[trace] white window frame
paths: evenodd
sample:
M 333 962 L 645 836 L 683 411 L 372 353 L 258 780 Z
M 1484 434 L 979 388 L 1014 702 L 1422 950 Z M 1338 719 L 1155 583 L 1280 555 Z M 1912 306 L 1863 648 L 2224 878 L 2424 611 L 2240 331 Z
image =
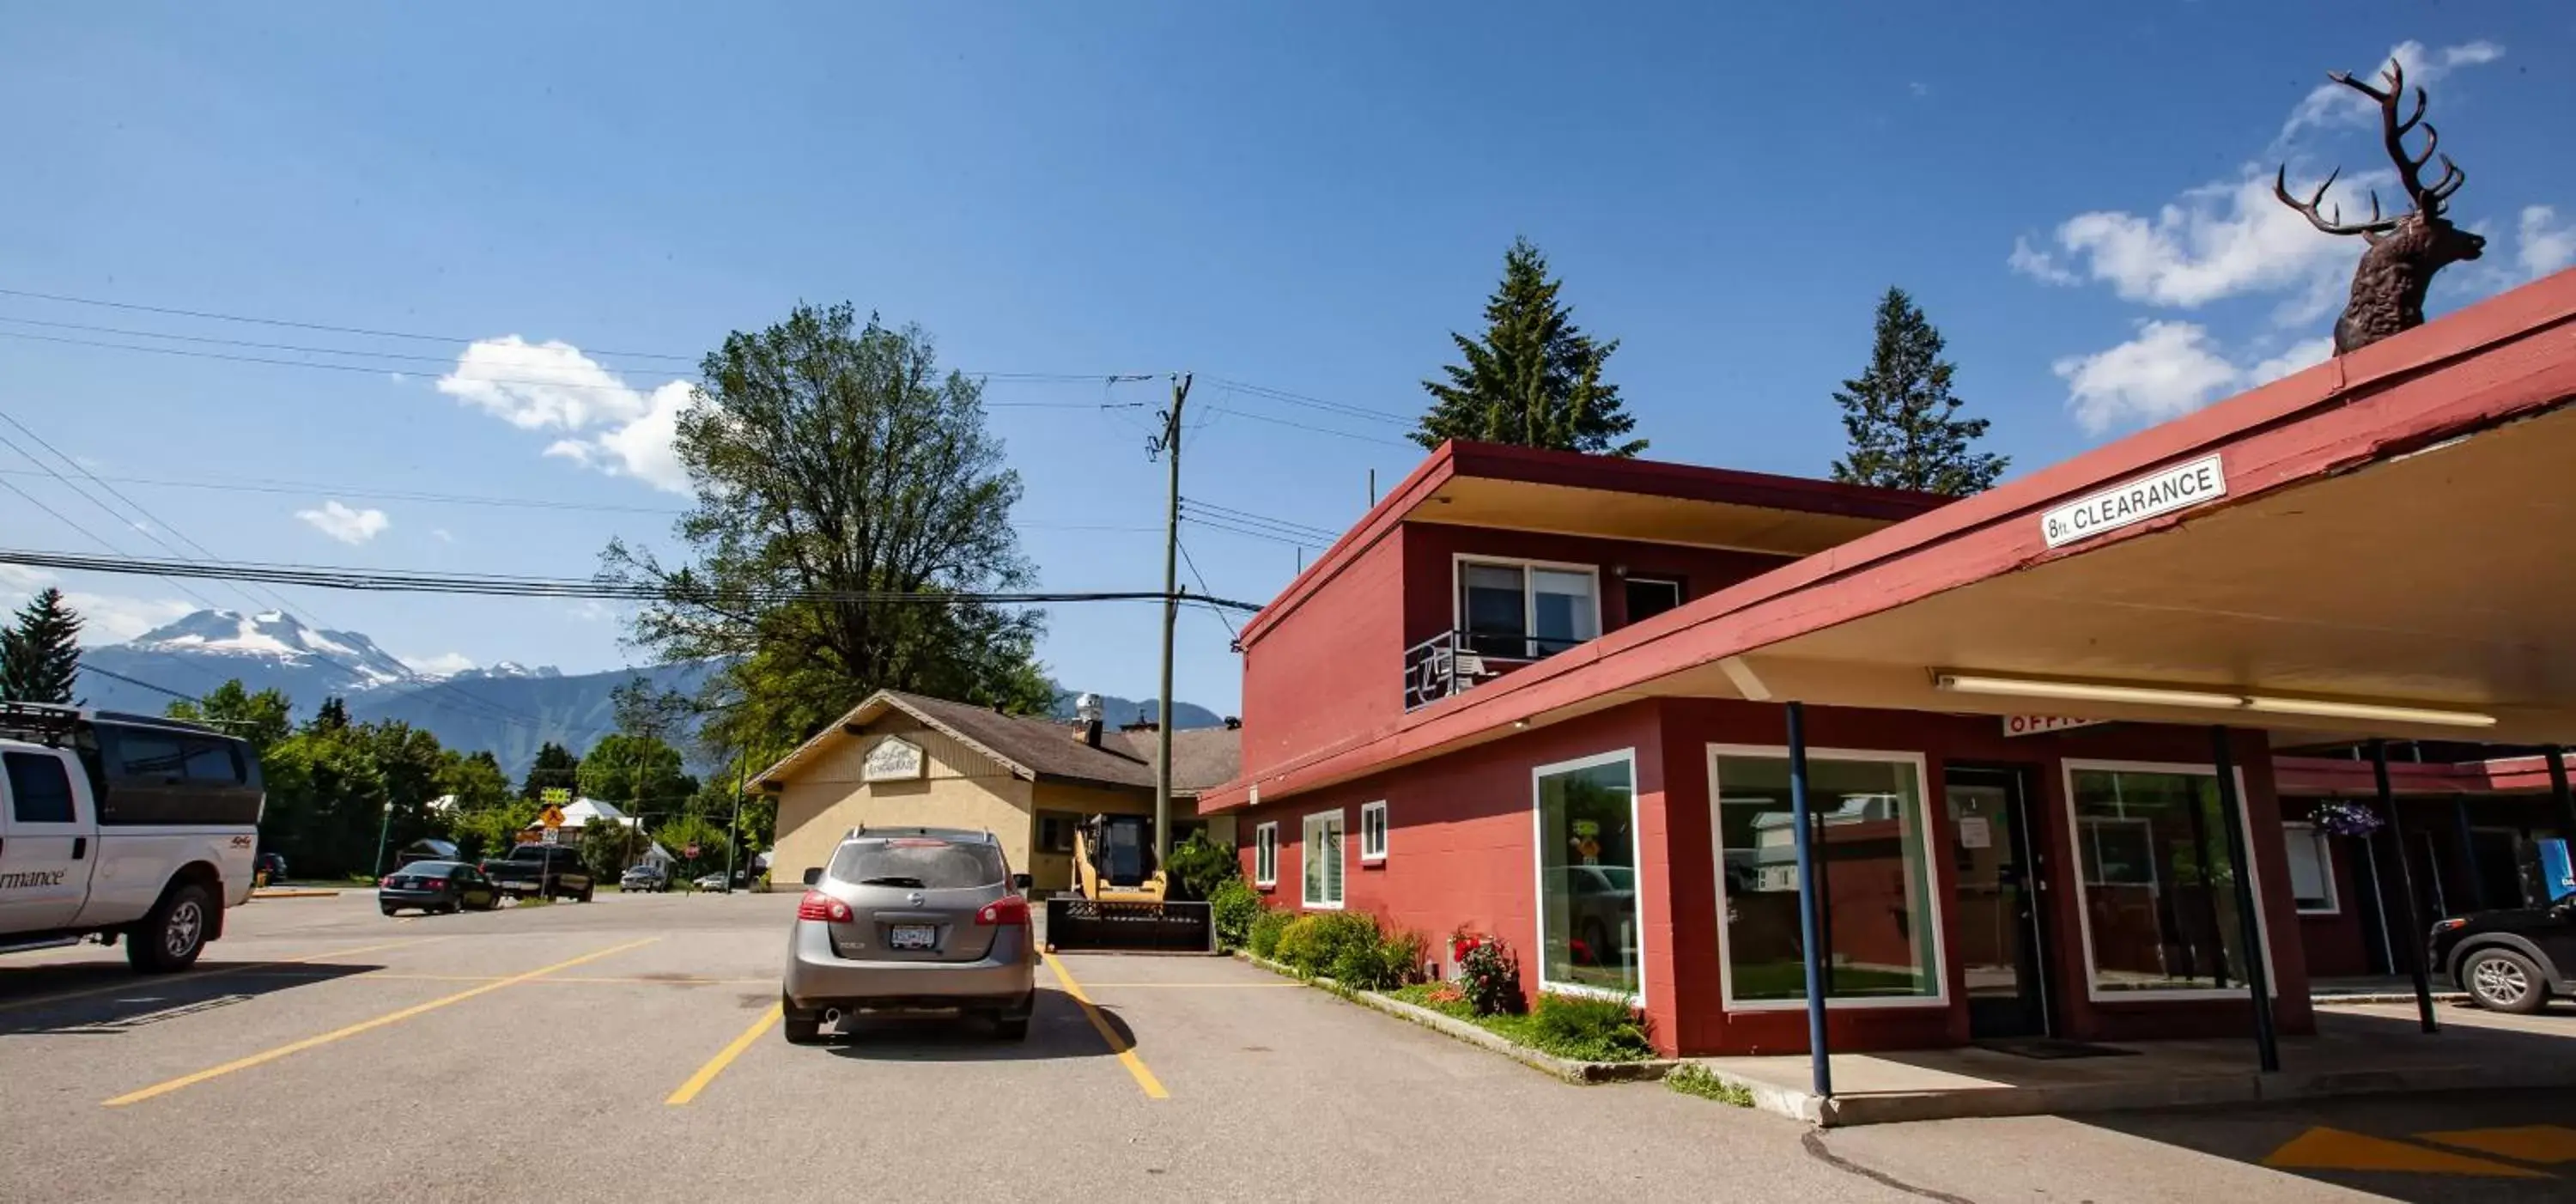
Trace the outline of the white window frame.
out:
M 1363 804 L 1360 809 L 1359 839 L 1362 865 L 1383 864 L 1387 859 L 1389 833 L 1387 821 L 1388 803 L 1384 799 Z M 1375 823 L 1376 846 L 1372 849 L 1370 840 L 1372 819 Z
M 1465 623 L 1463 577 L 1466 566 L 1473 565 L 1519 569 L 1523 574 L 1524 631 L 1522 653 L 1529 653 L 1540 638 L 1535 631 L 1536 593 L 1532 569 L 1584 574 L 1591 579 L 1592 627 L 1594 635 L 1583 642 L 1600 639 L 1603 633 L 1601 572 L 1598 565 L 1457 553 L 1452 555 L 1452 631 L 1463 631 Z M 1491 658 L 1521 661 L 1544 659 L 1544 656 L 1512 656 L 1479 648 L 1477 653 Z
M 1532 940 L 1528 947 L 1542 994 L 1548 992 L 1627 1001 L 1642 1010 L 1648 999 L 1646 968 L 1651 965 L 1645 914 L 1648 890 L 1642 830 L 1640 826 L 1635 747 L 1534 767 L 1531 776 L 1532 787 L 1533 873 Z M 1630 777 L 1630 830 L 1634 847 L 1637 907 L 1638 989 L 1632 994 L 1586 984 L 1554 982 L 1547 978 L 1544 903 L 1545 864 L 1544 847 L 1546 841 L 1540 785 L 1543 777 L 1608 765 L 1625 763 Z
M 2158 989 L 2104 992 L 2098 988 L 2088 890 L 2080 872 L 2076 874 L 2086 996 L 2093 1003 L 2145 1003 L 2246 998 L 2242 984 L 2225 988 Z M 2234 767 L 2238 820 L 2248 854 L 2247 876 L 2256 904 L 2255 914 L 2259 951 L 2271 1000 L 2281 999 L 2280 985 L 2272 954 L 2266 903 L 2242 766 Z M 2215 767 L 2207 763 L 2066 759 L 2060 763 L 2063 804 L 2070 836 L 2080 831 L 2072 778 L 2078 771 L 2157 773 L 2216 778 Z
M 2294 878 L 2291 885 L 2292 899 L 2296 913 L 2303 916 L 2329 916 L 2342 914 L 2340 891 L 2335 876 L 2335 861 L 2332 837 L 2310 821 L 2285 821 L 2283 825 L 2285 862 L 2293 839 L 2309 840 L 2318 855 L 2320 872 L 2325 892 L 2325 904 L 2321 907 L 2308 907 L 2297 902 Z
M 1319 827 L 1344 823 L 1346 813 L 1339 808 L 1305 814 L 1301 823 L 1301 854 L 1300 895 L 1302 908 L 1306 910 L 1343 911 L 1348 893 L 1348 865 L 1345 847 L 1349 834 L 1346 825 L 1340 837 L 1330 840 L 1330 855 L 1340 867 L 1341 897 L 1328 901 L 1319 901 L 1306 893 L 1310 867 L 1316 864 L 1318 842 L 1315 835 Z
M 1808 761 L 1824 760 L 1907 764 L 1915 771 L 1917 819 L 1924 855 L 1925 895 L 1932 911 L 1916 927 L 1930 942 L 1935 993 L 1927 996 L 1853 998 L 1826 997 L 1828 1010 L 1859 1010 L 1948 1007 L 1949 1001 L 1945 945 L 1942 938 L 1947 919 L 1938 871 L 1939 849 L 1930 820 L 1929 778 L 1926 756 L 1922 752 L 1809 747 L 1806 751 Z M 1727 912 L 1729 907 L 1718 759 L 1723 756 L 1788 760 L 1788 746 L 1713 744 L 1707 746 L 1706 764 L 1713 858 L 1717 871 L 1716 919 L 1721 980 L 1721 1007 L 1727 1011 L 1804 1010 L 1804 998 L 1737 1001 L 1733 988 Z
M 1274 821 L 1257 824 L 1254 833 L 1254 882 L 1257 887 L 1275 888 L 1277 881 L 1278 843 L 1278 823 Z

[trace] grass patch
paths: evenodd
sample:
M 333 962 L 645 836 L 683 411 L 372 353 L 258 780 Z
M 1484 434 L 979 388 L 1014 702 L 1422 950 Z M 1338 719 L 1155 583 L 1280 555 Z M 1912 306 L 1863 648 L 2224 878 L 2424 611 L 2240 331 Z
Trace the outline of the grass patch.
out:
M 1415 984 L 1387 992 L 1392 998 L 1476 1025 L 1518 1044 L 1556 1057 L 1585 1062 L 1638 1062 L 1654 1057 L 1643 1030 L 1624 1005 L 1569 996 L 1543 995 L 1536 1011 L 1526 1014 L 1477 1015 L 1465 1001 L 1435 997 L 1436 984 Z
M 1712 1100 L 1735 1107 L 1750 1108 L 1754 1106 L 1753 1095 L 1748 1088 L 1727 1081 L 1698 1063 L 1685 1063 L 1674 1068 L 1663 1080 L 1667 1087 L 1677 1092 Z

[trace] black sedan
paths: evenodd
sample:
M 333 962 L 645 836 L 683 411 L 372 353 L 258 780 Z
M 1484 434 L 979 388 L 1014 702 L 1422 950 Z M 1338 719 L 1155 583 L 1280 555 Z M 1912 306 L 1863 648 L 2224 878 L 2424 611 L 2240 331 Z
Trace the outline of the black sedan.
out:
M 391 916 L 403 908 L 417 908 L 426 914 L 451 913 L 468 908 L 488 911 L 499 907 L 500 891 L 476 866 L 452 861 L 420 861 L 407 864 L 379 881 L 379 906 L 384 915 Z
M 2434 926 L 2430 944 L 2430 964 L 2445 972 L 2482 1008 L 2512 1013 L 2530 1013 L 2542 1007 L 2552 993 L 2567 994 L 2576 989 L 2576 898 L 2549 907 L 2492 911 L 2444 919 Z

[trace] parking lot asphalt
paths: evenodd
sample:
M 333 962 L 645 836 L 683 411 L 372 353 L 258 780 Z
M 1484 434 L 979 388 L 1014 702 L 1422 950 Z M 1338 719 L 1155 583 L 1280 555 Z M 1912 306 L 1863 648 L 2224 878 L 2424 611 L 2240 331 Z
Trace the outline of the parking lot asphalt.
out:
M 628 896 L 456 916 L 385 919 L 356 891 L 336 898 L 257 901 L 231 914 L 231 930 L 192 974 L 133 977 L 117 951 L 88 948 L 0 958 L 0 1200 L 491 1199 L 1046 1199 L 1302 1200 L 1587 1197 L 1708 1200 L 2098 1199 L 2353 1199 L 2352 1187 L 2421 1200 L 2550 1198 L 2576 1168 L 2514 1161 L 2529 1177 L 2418 1175 L 2403 1181 L 2263 1165 L 2276 1147 L 2320 1126 L 2407 1142 L 2427 1130 L 2576 1122 L 2565 1109 L 2506 1099 L 2475 1115 L 2433 1101 L 2379 1101 L 2380 1113 L 2276 1110 L 2253 1119 L 2208 1113 L 1931 1124 L 1813 1134 L 1793 1122 L 1641 1085 L 1570 1087 L 1498 1056 L 1226 959 L 1065 955 L 1040 972 L 1040 1001 L 1026 1042 L 998 1042 L 979 1026 L 951 1020 L 868 1020 L 830 1046 L 789 1047 L 776 1024 L 777 977 L 794 895 Z M 2332 1136 L 2296 1148 L 2331 1158 L 2386 1155 Z

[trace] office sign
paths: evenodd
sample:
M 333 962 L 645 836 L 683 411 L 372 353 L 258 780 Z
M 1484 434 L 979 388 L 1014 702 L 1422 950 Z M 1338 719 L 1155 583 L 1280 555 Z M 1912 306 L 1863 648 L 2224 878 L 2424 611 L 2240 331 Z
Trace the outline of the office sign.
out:
M 2221 456 L 2214 454 L 2098 492 L 2042 515 L 2043 537 L 2050 548 L 2058 547 L 2225 496 L 2226 486 Z
M 863 763 L 863 780 L 869 782 L 918 779 L 925 775 L 925 761 L 922 748 L 899 738 L 889 737 L 870 749 Z
M 2110 721 L 2044 715 L 2010 715 L 2003 718 L 2004 736 L 2018 737 L 2099 725 Z

